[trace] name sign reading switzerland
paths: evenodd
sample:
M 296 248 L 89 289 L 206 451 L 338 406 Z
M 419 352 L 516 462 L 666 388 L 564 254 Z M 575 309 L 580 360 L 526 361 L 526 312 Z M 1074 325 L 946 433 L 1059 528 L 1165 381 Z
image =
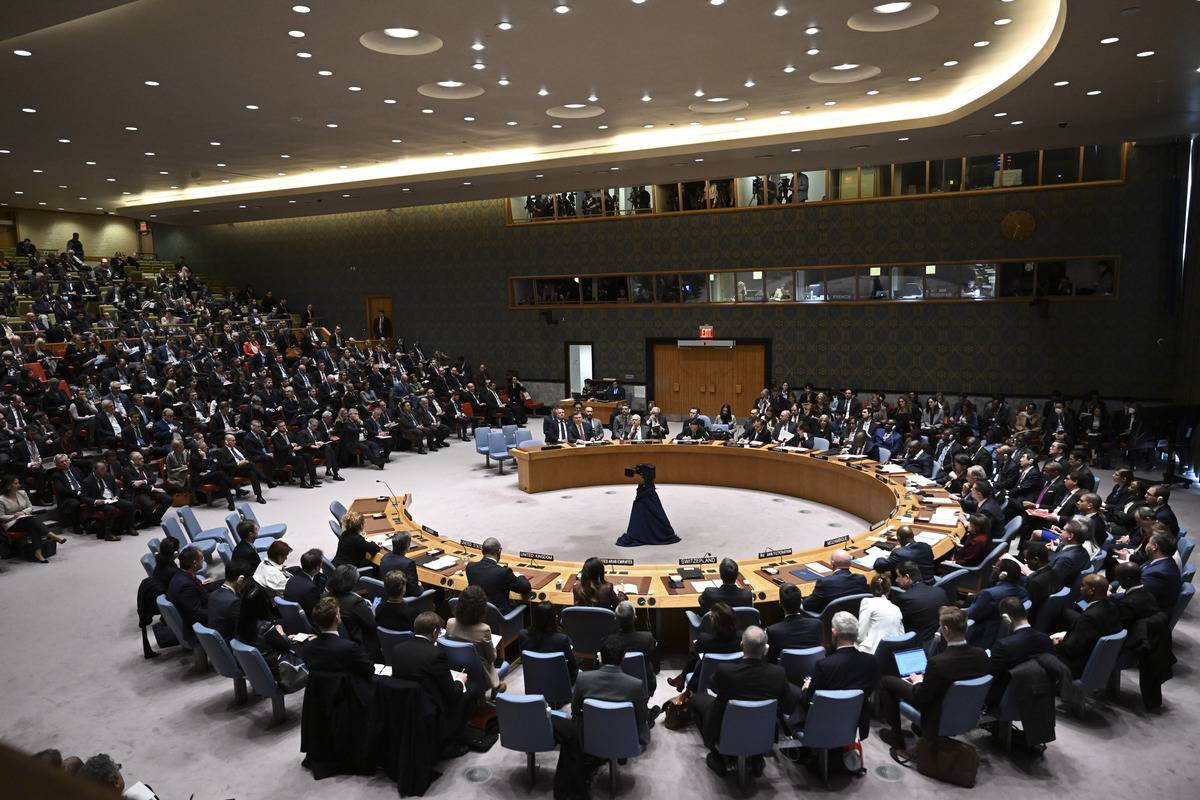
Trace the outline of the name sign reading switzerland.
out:
M 608 566 L 634 566 L 634 559 L 618 558 L 602 558 L 602 563 Z
M 543 554 L 527 551 L 519 551 L 519 557 L 524 559 L 531 560 L 549 562 L 555 561 L 555 556 L 551 554 Z
M 482 550 L 481 544 L 468 540 L 460 539 L 460 546 L 467 548 L 474 548 L 472 549 Z
M 843 535 L 825 541 L 823 546 L 827 547 L 838 544 L 844 543 L 850 539 L 850 535 Z
M 792 548 L 782 548 L 784 549 L 767 550 L 759 553 L 758 558 L 763 559 L 776 558 L 788 556 L 792 555 L 793 551 Z
M 714 564 L 717 563 L 717 558 L 714 556 L 709 555 L 709 556 L 686 558 L 681 558 L 677 561 L 679 566 Z

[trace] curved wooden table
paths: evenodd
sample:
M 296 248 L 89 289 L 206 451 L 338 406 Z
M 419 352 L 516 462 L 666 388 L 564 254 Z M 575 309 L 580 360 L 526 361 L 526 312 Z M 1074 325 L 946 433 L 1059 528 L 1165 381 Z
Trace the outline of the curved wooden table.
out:
M 846 540 L 770 558 L 738 558 L 743 584 L 753 590 L 756 604 L 776 602 L 782 583 L 800 585 L 807 596 L 813 582 L 792 574 L 813 562 L 829 567 L 829 556 L 839 548 L 858 556 L 875 543 L 886 540 L 893 529 L 903 524 L 945 537 L 932 546 L 939 559 L 954 548 L 958 528 L 929 525 L 928 519 L 937 506 L 929 500 L 949 497 L 940 487 L 910 494 L 905 485 L 906 473 L 887 474 L 873 461 L 846 462 L 818 454 L 787 452 L 770 447 L 753 449 L 712 444 L 619 444 L 587 447 L 513 448 L 520 488 L 530 493 L 582 486 L 637 483 L 624 477 L 623 469 L 644 462 L 656 464 L 656 482 L 726 486 L 795 496 L 835 507 L 875 523 L 867 529 L 848 536 Z M 364 535 L 385 547 L 392 532 L 405 529 L 412 533 L 411 557 L 418 561 L 418 574 L 425 585 L 460 591 L 466 587 L 465 562 L 481 558 L 478 543 L 458 539 L 455 532 L 437 532 L 418 523 L 407 513 L 411 495 L 400 498 L 360 498 L 349 506 L 368 515 Z M 700 594 L 688 580 L 681 589 L 672 588 L 667 577 L 679 571 L 678 563 L 636 563 L 632 566 L 609 565 L 609 581 L 637 587 L 628 597 L 637 607 L 661 609 L 695 608 Z M 534 600 L 546 600 L 559 605 L 573 605 L 571 590 L 583 562 L 534 560 L 514 556 L 522 549 L 515 535 L 500 538 L 511 551 L 504 554 L 502 561 L 531 580 Z M 615 560 L 651 556 L 654 548 L 618 548 L 610 541 L 597 541 L 597 555 Z M 455 556 L 456 564 L 435 572 L 421 564 L 435 554 Z M 717 563 L 699 565 L 705 580 L 717 580 Z M 761 542 L 730 543 L 729 554 L 737 557 L 740 549 L 757 547 Z M 852 569 L 869 577 L 873 570 L 855 565 Z

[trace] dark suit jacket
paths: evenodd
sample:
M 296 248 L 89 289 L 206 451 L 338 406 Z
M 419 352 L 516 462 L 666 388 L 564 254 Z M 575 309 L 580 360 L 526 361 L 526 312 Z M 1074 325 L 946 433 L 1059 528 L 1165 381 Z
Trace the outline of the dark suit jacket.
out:
M 208 626 L 222 636 L 227 642 L 235 637 L 241 609 L 241 599 L 235 591 L 225 585 L 210 594 L 208 606 Z
M 810 612 L 820 612 L 832 601 L 839 598 L 855 594 L 866 594 L 869 590 L 865 577 L 861 574 L 853 573 L 847 569 L 840 569 L 816 581 L 815 587 L 809 597 L 805 599 L 803 607 Z
M 991 648 L 991 674 L 998 679 L 1006 678 L 1008 672 L 1014 667 L 1030 658 L 1039 654 L 1052 652 L 1053 644 L 1049 636 L 1031 627 L 1027 626 L 997 639 Z
M 420 583 L 415 562 L 405 556 L 393 553 L 389 553 L 382 558 L 378 568 L 380 579 L 383 579 L 390 571 L 400 571 L 407 577 L 405 597 L 415 597 L 421 595 L 422 587 Z
M 805 708 L 809 706 L 816 690 L 862 690 L 864 694 L 860 724 L 860 738 L 866 738 L 869 732 L 869 723 L 872 705 L 869 701 L 880 680 L 880 668 L 878 659 L 872 654 L 859 651 L 853 646 L 839 647 L 833 654 L 815 663 L 809 687 L 802 692 L 799 703 Z
M 303 659 L 310 672 L 335 673 L 345 673 L 369 679 L 374 676 L 374 665 L 360 645 L 335 633 L 320 633 L 317 637 L 305 643 L 302 648 Z
M 502 614 L 512 609 L 512 602 L 509 598 L 510 591 L 525 596 L 531 592 L 531 585 L 526 577 L 514 573 L 512 569 L 484 556 L 478 561 L 468 563 L 466 569 L 469 585 L 480 585 L 484 590 L 489 600 Z
M 656 677 L 659 667 L 658 646 L 652 633 L 648 631 L 633 630 L 633 631 L 619 631 L 607 637 L 606 642 L 617 642 L 625 652 L 639 652 L 643 654 L 648 668 L 648 684 L 649 694 L 653 695 L 657 687 Z M 573 658 L 570 658 L 569 665 L 573 662 Z
M 358 567 L 370 565 L 368 558 L 379 551 L 379 546 L 367 540 L 360 534 L 343 534 L 340 538 L 333 561 L 335 565 L 349 564 Z
M 1002 623 L 998 607 L 1000 602 L 1007 597 L 1016 597 L 1024 602 L 1028 594 L 1023 586 L 1005 580 L 981 590 L 976 596 L 968 610 L 968 618 L 976 623 L 968 630 L 968 641 L 972 644 L 986 648 L 990 647 L 996 639 Z
M 928 736 L 935 736 L 940 724 L 941 706 L 946 693 L 954 681 L 971 679 L 990 674 L 991 663 L 983 649 L 967 645 L 948 647 L 929 659 L 922 682 L 914 687 L 915 706 L 921 712 L 923 733 Z
M 1052 554 L 1050 562 L 1051 569 L 1056 573 L 1061 585 L 1070 585 L 1079 573 L 1090 565 L 1090 559 L 1086 550 L 1080 545 L 1074 545 L 1061 548 Z
M 1031 621 L 1035 619 L 1039 608 L 1050 595 L 1058 591 L 1063 587 L 1063 583 L 1056 572 L 1048 565 L 1027 575 L 1025 585 L 1026 591 L 1032 604 L 1029 616 Z
M 1044 480 L 1039 470 L 1035 464 L 1027 473 L 1020 473 L 1015 486 L 1009 493 L 1012 498 L 1019 501 L 1034 501 L 1044 484 Z
M 1167 503 L 1159 506 L 1154 509 L 1154 513 L 1155 519 L 1167 525 L 1173 536 L 1179 537 L 1180 525 L 1172 508 Z
M 890 599 L 901 611 L 906 631 L 915 631 L 919 642 L 929 641 L 938 630 L 940 608 L 948 603 L 946 593 L 939 587 L 935 587 L 920 583 L 914 583 L 911 587 L 903 592 L 893 592 Z
M 458 703 L 464 692 L 463 686 L 451 678 L 449 661 L 443 650 L 425 638 L 416 636 L 394 645 L 391 655 L 393 677 L 413 681 L 419 684 L 440 712 L 444 714 Z
M 393 603 L 385 600 L 379 603 L 375 610 L 375 619 L 378 627 L 399 631 L 412 631 L 412 624 L 415 618 L 415 614 L 408 604 L 403 602 Z
M 648 697 L 641 681 L 621 671 L 619 666 L 603 665 L 598 669 L 580 673 L 574 687 L 572 702 L 572 717 L 582 731 L 582 719 L 585 712 L 583 702 L 586 698 L 614 702 L 631 702 L 634 709 L 639 739 L 644 747 L 649 741 L 649 729 L 647 719 L 647 703 Z
M 1159 612 L 1159 605 L 1154 595 L 1143 586 L 1132 589 L 1116 596 L 1114 600 L 1124 628 L 1128 628 L 1139 620 L 1147 618 Z
M 186 630 L 190 631 L 193 623 L 198 622 L 207 626 L 208 620 L 207 606 L 210 595 L 185 571 L 181 569 L 173 575 L 165 593 L 169 601 L 175 605 L 181 616 Z
M 717 602 L 724 602 L 731 607 L 746 606 L 753 606 L 753 594 L 750 589 L 742 588 L 734 584 L 724 584 L 719 587 L 712 587 L 704 589 L 699 598 L 699 608 L 702 615 L 708 612 Z
M 798 613 L 786 617 L 782 620 L 766 627 L 768 642 L 767 660 L 771 663 L 778 663 L 781 652 L 785 649 L 804 649 L 821 645 L 822 627 L 820 620 Z
M 241 576 L 251 577 L 257 569 L 262 560 L 252 542 L 243 539 L 233 549 L 227 575 L 234 577 Z
M 786 713 L 790 711 L 790 698 L 789 685 L 783 668 L 763 661 L 743 658 L 735 662 L 719 664 L 714 673 L 712 689 L 717 698 L 703 720 L 702 734 L 706 745 L 713 747 L 719 739 L 724 712 L 729 700 L 759 700 L 774 699 L 778 701 L 780 711 Z
M 285 586 L 283 599 L 297 603 L 304 611 L 307 617 L 311 620 L 312 610 L 325 588 L 325 577 L 322 573 L 318 572 L 315 580 L 304 573 L 297 573 L 290 578 Z
M 936 574 L 933 551 L 930 545 L 917 541 L 913 541 L 908 544 L 892 550 L 887 559 L 888 563 L 898 567 L 906 561 L 912 561 L 920 568 L 923 579 L 928 580 L 933 578 Z
M 563 424 L 568 428 L 568 435 L 567 439 L 560 438 L 558 421 L 551 416 L 543 420 L 543 439 L 547 444 L 562 443 L 566 441 L 570 438 L 570 432 L 571 424 L 569 420 L 563 420 Z
M 1173 558 L 1162 558 L 1142 565 L 1142 585 L 1152 594 L 1158 602 L 1159 609 L 1170 615 L 1174 609 L 1181 591 L 1181 573 Z
M 1055 651 L 1059 658 L 1070 667 L 1073 677 L 1077 678 L 1081 676 L 1096 643 L 1101 637 L 1118 632 L 1123 628 L 1119 611 L 1112 599 L 1106 597 L 1091 604 L 1080 614 L 1076 616 L 1075 621 Z

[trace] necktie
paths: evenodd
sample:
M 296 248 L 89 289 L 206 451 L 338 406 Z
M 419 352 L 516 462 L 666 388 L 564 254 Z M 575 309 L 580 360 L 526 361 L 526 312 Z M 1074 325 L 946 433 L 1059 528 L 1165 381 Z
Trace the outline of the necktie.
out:
M 581 424 L 577 426 L 578 432 L 578 434 L 577 434 L 579 438 L 583 438 L 584 434 L 582 424 Z
M 1050 487 L 1050 483 L 1048 480 L 1044 485 L 1036 500 L 1035 505 L 1040 506 Z
M 564 422 L 559 422 L 559 439 L 564 441 L 567 437 L 567 434 Z

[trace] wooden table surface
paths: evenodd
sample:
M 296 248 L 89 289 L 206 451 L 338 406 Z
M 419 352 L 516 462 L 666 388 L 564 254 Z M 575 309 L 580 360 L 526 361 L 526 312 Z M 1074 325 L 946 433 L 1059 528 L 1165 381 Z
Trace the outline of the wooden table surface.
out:
M 887 474 L 873 461 L 845 462 L 816 453 L 796 453 L 767 448 L 724 447 L 718 443 L 689 445 L 665 444 L 611 444 L 606 446 L 512 449 L 518 465 L 519 487 L 526 491 L 546 491 L 579 486 L 636 483 L 623 475 L 624 468 L 643 462 L 657 465 L 657 482 L 724 486 L 764 491 L 803 498 L 838 508 L 876 524 L 841 541 L 818 547 L 796 548 L 789 554 L 766 558 L 746 558 L 745 544 L 732 545 L 726 553 L 738 560 L 744 584 L 753 590 L 756 603 L 776 603 L 782 583 L 799 584 L 807 596 L 813 583 L 792 573 L 813 562 L 827 565 L 834 550 L 845 549 L 857 557 L 870 546 L 888 537 L 893 528 L 910 522 L 915 529 L 946 536 L 932 547 L 938 559 L 952 550 L 961 528 L 935 526 L 926 522 L 935 507 L 925 498 L 949 496 L 939 487 L 911 493 L 905 486 L 905 473 Z M 413 534 L 409 556 L 417 560 L 434 553 L 456 557 L 456 564 L 436 572 L 418 564 L 418 573 L 423 584 L 459 592 L 466 587 L 465 563 L 481 557 L 477 541 L 462 541 L 454 531 L 434 531 L 413 520 L 408 511 L 411 495 L 394 498 L 376 497 L 357 498 L 349 507 L 366 515 L 365 536 L 386 548 L 391 532 L 405 529 Z M 668 577 L 687 567 L 668 563 L 635 563 L 631 565 L 608 565 L 608 579 L 615 584 L 634 584 L 639 590 L 628 599 L 640 608 L 696 608 L 700 594 L 685 580 L 683 589 L 670 588 Z M 507 549 L 501 561 L 531 579 L 534 600 L 546 600 L 564 606 L 572 604 L 571 588 L 583 562 L 531 560 L 516 555 L 523 549 L 517 535 L 510 532 L 500 538 Z M 618 549 L 609 540 L 597 541 L 597 555 L 618 559 L 641 555 L 642 551 Z M 694 565 L 704 573 L 702 580 L 717 580 L 717 563 Z M 852 569 L 869 577 L 874 571 L 855 565 Z

